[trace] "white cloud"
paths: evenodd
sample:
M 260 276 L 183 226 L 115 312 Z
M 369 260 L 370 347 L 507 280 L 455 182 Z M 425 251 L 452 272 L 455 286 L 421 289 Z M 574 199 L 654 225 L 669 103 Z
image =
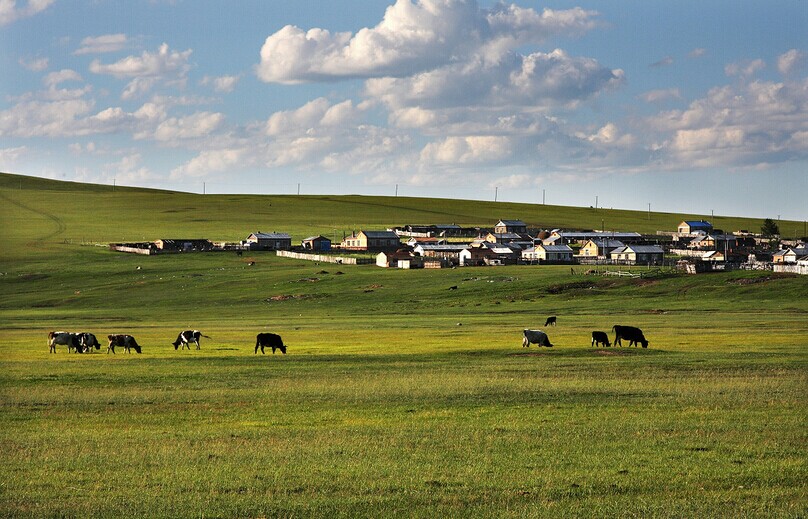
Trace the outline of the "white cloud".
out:
M 127 36 L 122 33 L 116 33 L 84 38 L 81 42 L 81 46 L 72 54 L 76 55 L 91 54 L 96 54 L 114 52 L 122 50 L 128 47 L 130 43 Z
M 292 83 L 341 79 L 345 78 L 398 77 L 407 76 L 479 55 L 499 56 L 505 48 L 542 41 L 551 36 L 584 32 L 594 26 L 593 17 L 597 14 L 577 8 L 565 11 L 545 10 L 541 15 L 530 9 L 500 5 L 491 10 L 480 9 L 475 0 L 398 0 L 388 8 L 381 22 L 373 28 L 364 28 L 354 34 L 346 32 L 334 33 L 317 28 L 307 31 L 288 25 L 267 38 L 260 52 L 261 60 L 256 69 L 257 76 L 265 82 Z
M 464 137 L 449 137 L 444 140 L 427 144 L 421 152 L 421 160 L 428 163 L 447 164 L 483 164 L 498 161 L 508 157 L 511 153 L 511 142 L 508 137 L 496 136 L 466 136 Z
M 208 76 L 204 76 L 200 83 L 202 86 L 212 86 L 215 92 L 224 93 L 232 92 L 240 79 L 240 76 L 228 75 L 216 77 Z
M 50 88 L 54 88 L 61 83 L 67 81 L 82 81 L 82 77 L 76 72 L 70 69 L 64 69 L 47 74 L 43 79 L 43 83 Z
M 463 106 L 475 109 L 509 108 L 521 111 L 565 106 L 570 107 L 605 90 L 621 85 L 625 79 L 622 71 L 605 68 L 593 59 L 568 56 L 564 51 L 557 49 L 550 53 L 537 52 L 526 56 L 511 55 L 494 64 L 477 61 L 467 64 L 451 65 L 407 78 L 389 78 L 371 79 L 366 82 L 366 95 L 382 100 L 389 108 L 394 110 L 407 107 L 417 107 L 424 110 Z
M 688 55 L 689 58 L 698 58 L 702 57 L 706 55 L 707 51 L 705 48 L 694 48 Z
M 637 97 L 648 103 L 659 103 L 682 99 L 681 93 L 678 88 L 670 88 L 666 89 L 660 89 L 648 91 L 641 94 Z
M 784 76 L 788 76 L 794 73 L 798 73 L 803 67 L 806 61 L 806 53 L 796 49 L 792 49 L 778 57 L 777 65 L 778 69 Z
M 153 138 L 158 141 L 168 142 L 170 143 L 179 140 L 198 138 L 206 136 L 215 131 L 221 124 L 224 120 L 224 115 L 220 113 L 204 112 L 199 112 L 188 116 L 179 118 L 175 117 L 169 118 L 161 122 L 154 131 Z
M 6 25 L 14 22 L 20 19 L 33 16 L 47 9 L 55 0 L 29 0 L 26 2 L 20 2 L 19 7 L 16 0 L 0 0 L 0 26 Z
M 43 58 L 34 58 L 30 59 L 20 58 L 18 62 L 24 68 L 31 71 L 35 72 L 39 72 L 43 71 L 48 68 L 49 62 L 49 58 L 45 57 Z
M 0 171 L 5 172 L 11 172 L 20 158 L 27 154 L 28 150 L 27 146 L 18 146 L 20 147 L 4 148 L 0 148 Z
M 191 67 L 188 60 L 192 51 L 191 49 L 182 52 L 170 50 L 167 44 L 163 43 L 156 53 L 145 51 L 139 56 L 129 56 L 111 64 L 102 64 L 97 58 L 90 63 L 90 71 L 97 74 L 107 74 L 119 79 L 132 78 L 122 93 L 122 99 L 131 99 L 143 94 L 153 88 L 157 83 L 164 83 L 168 85 L 184 85 L 187 78 L 187 74 Z
M 726 65 L 724 71 L 727 76 L 739 76 L 742 78 L 747 78 L 753 76 L 759 71 L 765 68 L 766 65 L 764 61 L 760 59 L 755 59 L 755 60 L 733 63 Z
M 181 166 L 173 169 L 170 175 L 172 179 L 177 179 L 187 177 L 201 177 L 213 173 L 220 173 L 232 168 L 240 163 L 248 153 L 248 149 L 218 149 L 216 150 L 207 150 L 203 151 L 197 156 Z

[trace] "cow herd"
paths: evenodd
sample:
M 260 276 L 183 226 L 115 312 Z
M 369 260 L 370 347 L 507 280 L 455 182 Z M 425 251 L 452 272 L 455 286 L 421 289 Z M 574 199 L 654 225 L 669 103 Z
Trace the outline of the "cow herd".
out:
M 76 333 L 61 331 L 50 331 L 48 335 L 48 345 L 50 353 L 56 353 L 56 346 L 67 346 L 68 352 L 89 353 L 92 349 L 99 350 L 101 346 L 94 334 L 87 332 Z M 112 334 L 107 336 L 108 340 L 108 346 L 107 353 L 115 353 L 115 347 L 122 347 L 125 353 L 130 353 L 132 349 L 138 354 L 142 353 L 142 349 L 133 336 L 126 334 Z M 259 333 L 256 338 L 255 353 L 257 354 L 259 346 L 263 355 L 265 347 L 271 348 L 273 355 L 277 349 L 286 355 L 286 348 L 279 334 L 267 333 Z M 176 340 L 171 343 L 176 351 L 181 347 L 191 349 L 190 344 L 194 343 L 197 350 L 201 350 L 200 343 L 200 337 L 211 338 L 197 330 L 185 330 L 180 332 Z
M 67 346 L 68 352 L 87 353 L 93 349 L 99 350 L 101 346 L 94 334 L 87 332 L 76 333 L 61 331 L 50 331 L 48 335 L 48 342 L 49 352 L 56 353 L 56 345 Z M 622 347 L 622 340 L 628 341 L 628 346 L 635 346 L 640 345 L 644 348 L 648 347 L 648 342 L 640 329 L 632 326 L 614 325 L 611 330 L 615 332 L 614 345 Z M 108 340 L 108 346 L 107 353 L 115 353 L 115 347 L 121 347 L 127 354 L 133 350 L 137 353 L 142 353 L 142 349 L 133 336 L 125 334 L 112 334 L 107 336 Z M 255 354 L 260 350 L 263 355 L 266 348 L 271 348 L 273 355 L 278 349 L 282 354 L 286 354 L 286 348 L 280 335 L 272 333 L 260 333 L 256 335 Z M 176 340 L 171 343 L 175 350 L 182 349 L 191 349 L 190 344 L 195 344 L 196 350 L 200 350 L 200 337 L 211 338 L 198 330 L 184 330 L 178 334 Z M 523 329 L 522 347 L 528 347 L 532 344 L 547 347 L 553 347 L 546 332 L 541 330 Z M 606 332 L 600 331 L 591 331 L 591 346 L 603 346 L 608 347 L 612 345 Z M 545 321 L 545 326 L 556 325 L 556 316 L 551 316 Z
M 647 348 L 649 343 L 640 329 L 632 326 L 614 325 L 611 330 L 615 332 L 614 345 L 622 347 L 622 340 L 628 341 L 628 346 L 635 346 L 640 345 L 644 348 Z M 547 333 L 541 330 L 524 329 L 523 334 L 522 347 L 529 347 L 531 343 L 539 346 L 552 347 L 553 345 L 550 341 Z M 600 346 L 611 347 L 612 343 L 610 343 L 608 333 L 601 331 L 591 331 L 591 346 Z M 556 316 L 550 316 L 545 323 L 545 327 L 549 325 L 556 325 Z

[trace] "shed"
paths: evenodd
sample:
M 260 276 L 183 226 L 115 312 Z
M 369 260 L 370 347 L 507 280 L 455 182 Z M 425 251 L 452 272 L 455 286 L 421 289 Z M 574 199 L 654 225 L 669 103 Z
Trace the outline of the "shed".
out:
M 324 252 L 330 251 L 331 247 L 331 240 L 321 235 L 304 238 L 306 239 L 302 240 L 302 247 L 307 250 L 315 251 Z
M 286 233 L 279 233 L 275 232 L 271 233 L 265 233 L 260 231 L 251 234 L 244 240 L 249 245 L 251 249 L 260 250 L 291 250 L 291 236 Z

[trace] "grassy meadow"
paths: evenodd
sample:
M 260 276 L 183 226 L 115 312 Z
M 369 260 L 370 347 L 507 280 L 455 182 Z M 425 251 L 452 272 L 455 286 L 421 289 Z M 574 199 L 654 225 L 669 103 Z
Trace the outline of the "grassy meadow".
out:
M 409 223 L 490 225 L 500 218 L 521 218 L 532 226 L 600 227 L 647 232 L 672 228 L 689 216 L 534 205 L 380 197 L 197 195 L 57 182 L 0 174 L 0 508 L 0 516 L 27 517 L 803 517 L 808 516 L 808 403 L 808 278 L 762 272 L 733 272 L 694 276 L 668 274 L 636 279 L 585 276 L 585 267 L 508 267 L 410 271 L 315 263 L 276 257 L 273 253 L 212 253 L 146 257 L 110 252 L 98 243 L 179 237 L 238 240 L 257 230 L 290 232 L 294 238 Z M 58 329 L 135 335 L 144 354 L 48 352 L 46 332 Z M 616 324 L 639 325 L 650 342 L 650 348 L 590 348 L 590 333 Z M 558 326 L 547 330 L 555 348 L 521 348 L 521 329 L 541 327 L 547 315 L 558 315 Z M 253 354 L 256 332 L 279 332 L 290 350 L 288 355 Z M 170 343 L 186 327 L 207 333 L 200 351 L 175 351 Z M 759 229 L 759 220 L 720 217 L 713 223 L 726 229 Z M 780 222 L 784 235 L 801 230 L 802 222 Z

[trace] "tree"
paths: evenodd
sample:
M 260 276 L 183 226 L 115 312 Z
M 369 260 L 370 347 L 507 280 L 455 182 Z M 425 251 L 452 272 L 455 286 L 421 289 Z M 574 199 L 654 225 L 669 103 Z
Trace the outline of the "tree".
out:
M 779 228 L 777 224 L 771 218 L 766 218 L 761 229 L 762 233 L 764 237 L 772 237 L 780 234 Z

